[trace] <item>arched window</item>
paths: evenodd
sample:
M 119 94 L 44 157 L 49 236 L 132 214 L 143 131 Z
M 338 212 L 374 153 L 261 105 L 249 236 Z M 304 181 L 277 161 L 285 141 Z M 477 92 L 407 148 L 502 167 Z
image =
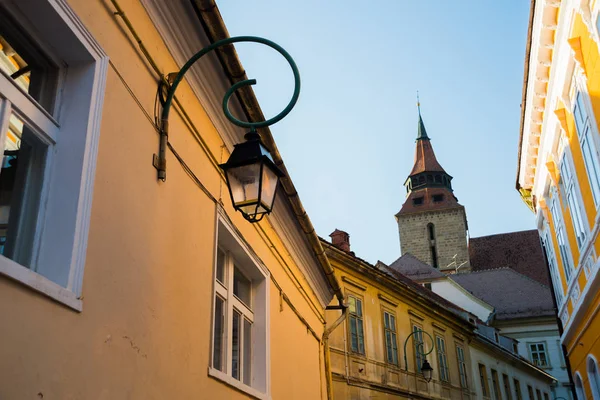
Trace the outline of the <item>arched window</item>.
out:
M 433 181 L 433 175 L 429 175 L 428 173 L 427 177 L 427 181 L 428 183 L 432 183 Z
M 435 182 L 438 183 L 442 183 L 442 179 L 441 175 L 435 175 Z
M 580 375 L 579 372 L 576 372 L 574 380 L 575 380 L 575 387 L 578 400 L 586 400 L 586 397 L 584 388 L 582 380 Z
M 422 174 L 419 178 L 419 184 L 421 184 L 425 183 L 425 178 Z
M 598 369 L 598 365 L 596 360 L 593 356 L 589 355 L 587 361 L 587 371 L 591 389 L 592 393 L 593 399 L 600 400 L 600 374 Z
M 437 253 L 436 244 L 435 227 L 433 223 L 429 223 L 427 226 L 427 230 L 430 246 L 432 265 L 435 268 L 439 268 L 438 262 L 438 258 Z

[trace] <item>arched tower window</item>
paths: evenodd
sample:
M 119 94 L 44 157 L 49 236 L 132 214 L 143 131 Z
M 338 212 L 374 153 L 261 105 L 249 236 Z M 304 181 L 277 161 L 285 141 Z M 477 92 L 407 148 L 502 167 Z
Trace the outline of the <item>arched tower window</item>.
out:
M 591 389 L 592 393 L 593 399 L 597 400 L 600 399 L 600 374 L 598 368 L 597 362 L 593 356 L 588 356 L 587 363 L 587 371 Z
M 427 226 L 427 230 L 428 238 L 430 245 L 431 258 L 432 262 L 432 266 L 437 269 L 438 267 L 439 269 L 436 245 L 435 227 L 433 223 L 429 223 Z
M 575 386 L 577 397 L 580 400 L 586 400 L 586 397 L 584 388 L 582 380 L 580 374 L 577 372 L 574 379 L 575 381 Z

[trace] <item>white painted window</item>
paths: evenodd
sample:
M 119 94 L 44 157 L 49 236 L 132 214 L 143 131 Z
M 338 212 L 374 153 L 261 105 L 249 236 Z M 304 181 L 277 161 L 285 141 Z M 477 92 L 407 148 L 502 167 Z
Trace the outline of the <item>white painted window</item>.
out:
M 578 400 L 586 400 L 587 398 L 585 394 L 585 390 L 583 384 L 580 374 L 577 372 L 574 379 L 575 381 L 575 388 Z
M 542 368 L 546 368 L 550 367 L 550 363 L 546 349 L 546 345 L 545 342 L 540 342 L 536 343 L 527 343 L 528 348 L 531 362 L 535 365 Z
M 441 337 L 436 335 L 436 347 L 438 359 L 438 365 L 440 377 L 440 380 L 444 382 L 449 382 L 450 380 L 449 372 L 448 367 L 446 349 L 445 344 L 445 340 Z
M 96 157 L 108 59 L 64 0 L 5 0 L 0 5 L 0 151 L 3 155 L 0 165 L 0 272 L 76 309 L 81 309 L 80 297 L 83 277 Z
M 598 206 L 600 202 L 600 166 L 598 150 L 593 139 L 593 133 L 592 126 L 587 109 L 586 101 L 582 92 L 578 92 L 576 96 L 574 108 L 573 112 L 575 117 L 576 128 L 583 155 L 586 170 L 595 204 Z
M 587 370 L 590 386 L 592 392 L 592 396 L 594 400 L 600 400 L 600 374 L 596 360 L 592 356 L 588 356 L 587 363 Z
M 556 299 L 559 308 L 563 304 L 564 298 L 564 294 L 559 272 L 557 260 L 555 254 L 549 227 L 547 221 L 544 225 L 544 230 L 541 237 L 542 239 L 542 244 L 546 254 L 550 268 L 550 273 Z
M 267 349 L 266 339 L 267 331 L 267 288 L 266 273 L 253 259 L 241 240 L 235 236 L 227 224 L 220 220 L 218 227 L 218 246 L 216 250 L 214 273 L 214 291 L 211 374 L 252 394 L 255 390 L 263 394 L 266 392 L 266 371 Z
M 571 254 L 567 239 L 561 208 L 560 201 L 557 190 L 554 186 L 551 191 L 552 195 L 550 204 L 550 208 L 556 233 L 556 237 L 558 245 L 564 272 L 567 280 L 569 283 L 571 278 L 573 269 L 573 264 L 571 258 Z
M 559 165 L 560 171 L 561 171 L 560 180 L 567 202 L 572 221 L 578 247 L 581 249 L 586 239 L 587 226 L 581 202 L 581 196 L 574 172 L 572 166 L 571 158 L 569 153 L 566 149 L 561 158 Z

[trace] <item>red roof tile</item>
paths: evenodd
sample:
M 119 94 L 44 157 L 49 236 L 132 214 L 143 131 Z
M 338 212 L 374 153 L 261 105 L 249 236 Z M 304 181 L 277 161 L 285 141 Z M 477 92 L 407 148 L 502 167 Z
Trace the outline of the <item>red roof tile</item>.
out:
M 425 171 L 430 172 L 446 172 L 436 159 L 431 143 L 429 139 L 422 139 L 418 140 L 417 139 L 414 165 L 410 175 L 414 175 Z
M 524 231 L 500 234 L 469 239 L 469 249 L 470 263 L 473 271 L 478 271 L 508 267 L 518 272 L 547 286 L 550 286 L 550 279 L 539 237 L 537 230 Z

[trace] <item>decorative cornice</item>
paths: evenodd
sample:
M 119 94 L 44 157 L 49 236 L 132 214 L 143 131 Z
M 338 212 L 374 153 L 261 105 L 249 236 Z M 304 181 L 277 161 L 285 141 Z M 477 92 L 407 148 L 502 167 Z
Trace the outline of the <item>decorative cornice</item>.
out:
M 399 302 L 392 299 L 381 293 L 378 293 L 378 298 L 381 300 L 386 302 L 391 305 L 398 308 Z
M 568 127 L 566 109 L 564 108 L 559 108 L 554 111 L 554 112 L 560 123 L 560 125 L 563 130 L 569 139 L 570 139 L 570 135 Z
M 555 186 L 558 186 L 559 178 L 560 178 L 559 171 L 555 162 L 554 159 L 550 159 L 545 164 L 549 174 L 552 181 Z
M 355 281 L 351 279 L 346 276 L 342 276 L 342 281 L 363 291 L 366 291 L 367 288 L 368 287 Z
M 582 37 L 579 36 L 568 39 L 567 41 L 571 48 L 573 52 L 574 58 L 581 68 L 584 74 L 587 76 L 587 72 L 585 66 L 582 49 L 581 46 L 581 38 Z

